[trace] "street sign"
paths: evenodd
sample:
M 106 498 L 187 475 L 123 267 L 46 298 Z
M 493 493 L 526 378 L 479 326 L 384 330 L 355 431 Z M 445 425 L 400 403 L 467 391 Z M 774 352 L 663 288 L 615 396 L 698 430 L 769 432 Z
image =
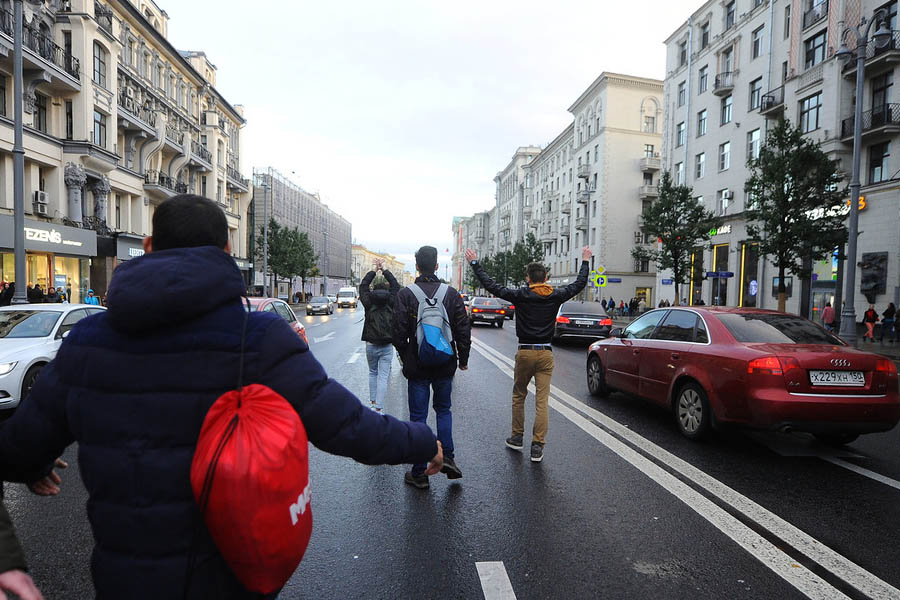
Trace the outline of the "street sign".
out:
M 662 285 L 673 285 L 673 279 L 662 279 L 661 282 Z
M 589 280 L 593 287 L 605 287 L 607 284 L 607 278 L 601 273 L 605 273 L 605 269 L 603 266 L 599 266 L 598 268 L 590 272 L 589 276 Z
M 621 283 L 623 279 L 619 278 L 609 277 L 608 280 L 609 283 Z
M 707 278 L 734 278 L 734 272 L 721 271 L 716 272 L 707 272 L 706 275 Z

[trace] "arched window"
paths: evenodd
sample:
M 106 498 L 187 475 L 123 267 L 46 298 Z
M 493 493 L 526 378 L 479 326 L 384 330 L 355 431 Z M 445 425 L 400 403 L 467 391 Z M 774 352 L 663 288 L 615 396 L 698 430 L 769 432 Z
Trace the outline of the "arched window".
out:
M 107 54 L 105 50 L 98 42 L 94 42 L 93 47 L 93 82 L 105 88 L 107 84 Z

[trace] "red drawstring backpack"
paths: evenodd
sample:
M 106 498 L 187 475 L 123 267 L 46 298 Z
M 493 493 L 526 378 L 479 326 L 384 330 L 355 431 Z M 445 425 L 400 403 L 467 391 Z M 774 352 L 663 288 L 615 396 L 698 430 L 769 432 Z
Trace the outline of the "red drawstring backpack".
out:
M 287 400 L 269 387 L 258 384 L 243 386 L 244 347 L 250 310 L 248 302 L 242 337 L 238 389 L 227 392 L 216 400 L 207 413 L 198 440 L 191 468 L 191 482 L 194 496 L 203 514 L 206 525 L 220 553 L 243 585 L 250 591 L 265 594 L 276 592 L 282 588 L 301 562 L 312 532 L 307 433 L 297 413 Z M 191 551 L 185 593 L 187 597 L 194 557 Z

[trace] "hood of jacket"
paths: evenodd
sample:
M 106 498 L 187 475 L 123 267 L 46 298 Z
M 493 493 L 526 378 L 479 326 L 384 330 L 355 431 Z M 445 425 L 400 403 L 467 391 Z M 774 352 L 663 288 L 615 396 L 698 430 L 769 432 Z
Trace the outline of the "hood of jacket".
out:
M 540 296 L 550 296 L 553 292 L 554 288 L 550 285 L 546 283 L 539 283 L 535 284 L 530 284 L 529 287 L 533 292 Z
M 108 319 L 113 327 L 121 332 L 136 333 L 174 326 L 194 319 L 230 302 L 238 301 L 246 292 L 244 281 L 233 259 L 221 249 L 210 246 L 190 248 L 180 248 L 149 253 L 124 263 L 116 269 L 107 295 Z
M 389 304 L 391 300 L 391 294 L 388 290 L 381 289 L 370 292 L 370 299 L 373 305 L 380 306 L 384 306 Z

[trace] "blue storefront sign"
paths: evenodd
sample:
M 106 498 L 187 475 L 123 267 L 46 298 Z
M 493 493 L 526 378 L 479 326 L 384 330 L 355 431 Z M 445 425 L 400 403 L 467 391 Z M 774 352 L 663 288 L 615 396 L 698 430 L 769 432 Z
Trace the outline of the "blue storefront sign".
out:
M 661 282 L 662 285 L 673 285 L 673 280 L 671 279 L 662 279 Z
M 734 278 L 734 272 L 718 271 L 720 272 L 707 272 L 706 275 L 707 278 Z
M 623 279 L 619 278 L 611 277 L 607 279 L 608 283 L 621 283 Z

